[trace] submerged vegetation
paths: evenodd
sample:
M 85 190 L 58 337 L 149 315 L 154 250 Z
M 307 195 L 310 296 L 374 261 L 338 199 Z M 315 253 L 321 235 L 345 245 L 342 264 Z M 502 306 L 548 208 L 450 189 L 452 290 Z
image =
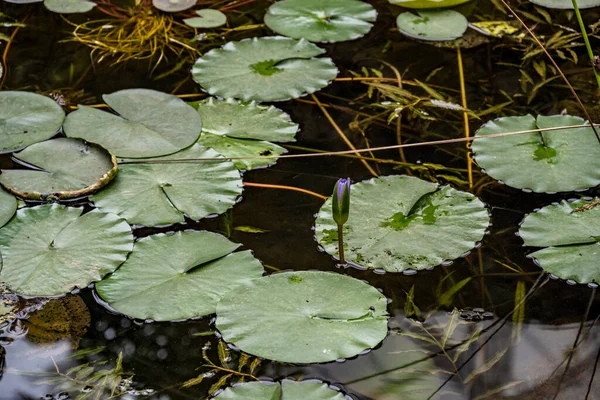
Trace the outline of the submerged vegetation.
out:
M 599 88 L 592 50 L 600 39 L 600 2 L 593 0 L 480 1 L 450 0 L 335 0 L 127 1 L 43 0 L 43 5 L 3 4 L 2 15 L 11 31 L 4 40 L 0 106 L 0 372 L 20 380 L 13 387 L 0 378 L 0 391 L 50 399 L 166 398 L 267 399 L 478 399 L 520 397 L 542 391 L 547 398 L 589 398 L 597 390 L 596 289 L 600 279 L 596 265 L 599 248 L 597 186 L 600 182 Z M 522 360 L 518 352 L 532 352 L 525 338 L 535 342 L 556 330 L 537 330 L 540 326 L 562 324 L 575 334 L 550 359 Z M 28 43 L 43 44 L 35 27 L 42 20 L 57 30 L 48 43 L 69 67 L 57 68 L 37 60 Z M 23 353 L 47 362 L 37 364 L 21 357 Z M 540 364 L 538 376 L 529 375 Z

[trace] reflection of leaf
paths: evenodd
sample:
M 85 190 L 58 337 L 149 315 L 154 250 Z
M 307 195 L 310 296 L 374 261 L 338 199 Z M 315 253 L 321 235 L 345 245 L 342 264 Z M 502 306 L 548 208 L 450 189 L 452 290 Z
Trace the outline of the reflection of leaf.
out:
M 456 362 L 461 355 L 466 351 L 467 351 L 471 344 L 479 338 L 481 334 L 482 330 L 482 328 L 477 328 L 465 342 L 457 348 L 454 354 L 453 361 L 454 362 Z
M 525 289 L 525 281 L 517 281 L 517 287 L 515 291 L 515 311 L 512 316 L 513 328 L 511 336 L 511 340 L 514 342 L 520 340 L 521 332 L 523 324 L 525 317 L 525 298 L 526 294 Z
M 452 314 L 448 323 L 445 330 L 443 338 L 441 342 L 441 347 L 444 349 L 448 340 L 453 334 L 458 324 L 458 318 L 460 313 L 455 309 L 452 313 Z
M 521 381 L 514 381 L 507 384 L 497 388 L 491 389 L 480 395 L 474 398 L 473 400 L 483 400 L 491 397 L 492 396 L 502 392 L 505 390 L 520 384 L 523 382 Z
M 501 350 L 476 369 L 471 372 L 464 381 L 465 384 L 475 378 L 476 376 L 484 373 L 491 369 L 498 361 L 500 361 L 508 349 L 506 348 Z

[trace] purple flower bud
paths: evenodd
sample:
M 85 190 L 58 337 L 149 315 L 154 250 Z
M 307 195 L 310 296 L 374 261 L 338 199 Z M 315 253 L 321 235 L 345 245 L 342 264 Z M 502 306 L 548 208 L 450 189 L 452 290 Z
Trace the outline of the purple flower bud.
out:
M 333 218 L 337 225 L 340 226 L 346 223 L 348 219 L 349 215 L 350 201 L 350 195 L 351 181 L 349 177 L 345 179 L 339 179 L 336 184 L 334 189 L 332 201 Z

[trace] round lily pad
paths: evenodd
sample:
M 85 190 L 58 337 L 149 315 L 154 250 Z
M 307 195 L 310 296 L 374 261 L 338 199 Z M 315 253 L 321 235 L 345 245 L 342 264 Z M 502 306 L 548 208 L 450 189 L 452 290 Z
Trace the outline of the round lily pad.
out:
M 152 0 L 153 6 L 162 11 L 169 12 L 178 12 L 186 10 L 191 8 L 195 6 L 197 0 Z
M 248 251 L 231 253 L 241 245 L 232 242 L 223 236 L 210 232 L 188 231 L 166 235 L 160 234 L 145 237 L 136 242 L 133 251 L 125 263 L 114 273 L 96 285 L 97 292 L 111 307 L 130 317 L 160 321 L 188 319 L 215 313 L 216 305 L 221 296 L 236 285 L 262 276 L 264 271 L 261 263 Z
M 574 9 L 573 5 L 572 0 L 529 0 L 533 3 L 545 7 L 555 9 Z M 600 6 L 600 0 L 577 0 L 577 4 L 579 9 L 583 9 L 595 7 Z
M 17 150 L 50 138 L 55 135 L 62 125 L 65 118 L 65 114 L 62 108 L 52 99 L 35 93 L 15 91 L 0 91 L 0 153 Z
M 472 0 L 387 0 L 392 4 L 400 6 L 407 8 L 419 9 L 436 8 L 442 8 L 453 7 L 457 5 L 465 3 Z
M 0 230 L 0 252 L 2 256 L 0 263 L 0 280 L 6 282 L 12 291 L 23 295 L 34 296 L 51 296 L 67 293 L 76 288 L 84 288 L 92 282 L 101 280 L 105 275 L 115 270 L 126 258 L 133 247 L 133 237 L 130 226 L 121 218 L 116 215 L 95 210 L 82 215 L 83 209 L 52 204 L 20 209 L 12 220 Z
M 97 5 L 94 2 L 85 0 L 44 0 L 44 4 L 47 9 L 53 12 L 67 14 L 65 13 L 84 13 L 92 10 Z
M 9 221 L 17 210 L 17 199 L 8 193 L 1 189 L 0 190 L 0 228 Z
M 418 10 L 414 12 L 405 12 L 400 14 L 397 18 L 397 24 L 400 32 L 407 36 L 421 40 L 442 41 L 454 40 L 462 36 L 465 32 L 468 26 L 468 21 L 461 13 L 451 10 Z
M 135 164 L 122 163 L 118 175 L 110 186 L 90 197 L 99 209 L 121 215 L 131 224 L 150 226 L 166 225 L 185 221 L 184 215 L 196 220 L 215 214 L 221 214 L 234 205 L 242 190 L 242 181 L 239 172 L 232 163 L 226 160 L 210 161 L 160 163 L 155 161 L 174 159 L 220 158 L 223 156 L 210 149 L 196 144 L 190 148 L 166 157 L 143 160 L 132 160 Z
M 368 3 L 356 0 L 284 0 L 275 3 L 269 7 L 264 18 L 265 23 L 270 29 L 279 34 L 298 39 L 302 38 L 314 42 L 338 42 L 356 39 L 368 33 L 372 27 L 372 23 L 377 17 L 377 11 Z
M 192 70 L 193 79 L 208 93 L 226 98 L 237 98 L 246 101 L 254 100 L 263 101 L 280 101 L 287 100 L 315 92 L 328 85 L 330 81 L 336 77 L 338 71 L 330 58 L 315 58 L 326 51 L 303 39 L 299 40 L 277 36 L 256 38 L 228 43 L 218 49 L 213 49 L 197 60 Z
M 118 157 L 139 158 L 155 157 L 174 153 L 193 144 L 200 135 L 202 124 L 199 114 L 190 106 L 176 96 L 148 89 L 127 89 L 104 95 L 103 99 L 118 115 L 94 108 L 83 106 L 68 115 L 64 125 L 65 134 L 70 137 L 81 138 L 101 145 Z
M 244 352 L 271 360 L 295 363 L 307 363 L 326 362 L 354 356 L 375 346 L 383 340 L 387 333 L 387 299 L 375 288 L 359 280 L 339 274 L 317 271 L 301 271 L 276 274 L 254 280 L 225 294 L 218 304 L 216 325 L 224 340 L 233 344 Z
M 22 198 L 39 200 L 52 199 L 64 199 L 84 196 L 99 190 L 111 181 L 117 173 L 117 159 L 100 146 L 75 139 L 59 138 L 30 145 L 29 147 L 15 155 L 17 161 L 36 168 L 37 169 L 12 169 L 2 170 L 0 176 L 0 184 L 10 192 Z
M 572 202 L 563 201 L 558 204 L 549 205 L 525 217 L 518 233 L 524 242 L 524 246 L 540 247 L 544 248 L 529 254 L 544 270 L 566 280 L 573 280 L 579 283 L 600 283 L 600 269 L 597 262 L 600 252 L 600 199 L 596 198 L 594 201 L 579 200 Z
M 295 381 L 286 379 L 280 382 L 249 382 L 236 385 L 227 388 L 214 397 L 220 400 L 270 400 L 275 399 L 298 400 L 344 400 L 348 398 L 338 391 L 330 388 L 327 384 L 317 381 Z
M 369 268 L 395 272 L 426 269 L 457 258 L 474 247 L 482 239 L 489 224 L 489 214 L 483 203 L 472 194 L 456 190 L 450 187 L 440 187 L 436 184 L 407 176 L 388 176 L 353 184 L 349 220 L 344 226 L 344 244 L 346 259 Z M 337 226 L 333 219 L 331 197 L 324 204 L 317 215 L 315 231 L 317 240 L 329 254 L 338 256 L 338 243 Z
M 292 121 L 288 114 L 272 106 L 262 106 L 255 103 L 242 103 L 231 99 L 221 101 L 211 98 L 206 101 L 194 103 L 203 120 L 203 132 L 197 143 L 212 148 L 226 157 L 250 157 L 279 155 L 288 151 L 284 148 L 269 141 L 286 142 L 295 141 L 295 135 L 298 130 L 298 125 Z M 238 169 L 247 170 L 272 164 L 277 159 L 264 159 L 232 160 Z
M 183 20 L 184 23 L 194 28 L 212 28 L 221 26 L 226 24 L 227 18 L 225 14 L 218 10 L 212 9 L 203 9 L 195 11 L 199 17 L 188 18 Z
M 591 128 L 574 128 L 479 139 L 471 143 L 475 161 L 491 177 L 503 181 L 506 185 L 521 189 L 527 189 L 537 192 L 564 192 L 594 187 L 600 183 L 600 146 Z M 488 135 L 573 125 L 586 125 L 581 118 L 569 116 L 539 116 L 535 118 L 529 114 L 525 116 L 505 117 L 486 122 L 476 133 L 477 138 Z

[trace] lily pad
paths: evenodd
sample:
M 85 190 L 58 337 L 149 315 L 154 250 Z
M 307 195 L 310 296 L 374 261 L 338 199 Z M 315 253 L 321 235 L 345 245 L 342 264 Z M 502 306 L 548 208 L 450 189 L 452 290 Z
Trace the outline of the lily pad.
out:
M 197 60 L 192 70 L 193 79 L 210 94 L 228 98 L 237 98 L 246 101 L 254 100 L 263 101 L 280 101 L 287 100 L 315 92 L 326 86 L 336 77 L 338 71 L 330 58 L 315 58 L 326 51 L 303 39 L 299 40 L 279 36 L 248 39 L 229 43 L 218 49 L 213 49 Z
M 17 199 L 8 193 L 1 189 L 0 190 L 0 228 L 9 221 L 17 210 Z
M 200 17 L 187 18 L 182 21 L 190 27 L 197 28 L 212 28 L 221 26 L 226 24 L 227 18 L 225 14 L 218 10 L 212 9 L 203 9 L 195 11 Z
M 129 317 L 162 321 L 187 319 L 215 313 L 216 305 L 222 295 L 239 284 L 262 276 L 264 271 L 261 263 L 248 251 L 231 253 L 241 245 L 232 242 L 223 236 L 210 232 L 188 231 L 168 235 L 160 234 L 149 236 L 141 239 L 136 243 L 133 251 L 125 263 L 113 274 L 95 285 L 97 292 L 110 306 Z
M 352 185 L 351 211 L 348 222 L 344 226 L 344 245 L 346 252 L 346 259 L 372 269 L 382 269 L 389 272 L 400 272 L 408 270 L 423 270 L 457 258 L 470 250 L 482 239 L 489 224 L 489 215 L 483 203 L 472 194 L 456 190 L 450 187 L 440 187 L 436 184 L 407 176 L 388 176 L 362 182 Z M 338 255 L 338 244 L 337 227 L 332 216 L 331 197 L 324 204 L 317 215 L 315 232 L 317 239 L 328 253 L 334 255 Z
M 292 121 L 288 114 L 272 106 L 268 107 L 259 105 L 253 102 L 247 104 L 238 102 L 232 99 L 221 101 L 211 98 L 206 101 L 191 104 L 198 109 L 203 121 L 203 133 L 198 142 L 202 145 L 212 148 L 226 157 L 248 157 L 280 155 L 288 151 L 284 148 L 268 141 L 286 142 L 295 141 L 295 135 L 299 129 L 297 124 Z M 272 164 L 277 159 L 250 159 L 246 160 L 232 160 L 238 169 L 248 170 Z
M 224 159 L 220 161 L 176 162 L 164 163 L 156 161 L 175 159 L 221 158 L 223 156 L 210 149 L 196 144 L 188 149 L 166 157 L 141 160 L 131 160 L 139 163 L 130 164 L 122 163 L 118 175 L 111 185 L 91 198 L 99 209 L 117 214 L 125 218 L 131 224 L 150 226 L 166 225 L 185 221 L 184 215 L 196 220 L 215 214 L 221 214 L 234 205 L 242 190 L 242 181 L 239 172 L 232 163 Z
M 52 99 L 35 93 L 15 91 L 1 91 L 0 96 L 0 153 L 17 150 L 50 138 L 58 132 L 65 118 L 65 114 L 62 108 Z
M 221 400 L 270 400 L 274 399 L 297 400 L 343 400 L 348 399 L 343 394 L 336 390 L 331 389 L 328 385 L 322 382 L 308 381 L 295 381 L 286 379 L 280 382 L 250 382 L 237 385 L 227 388 L 214 398 Z
M 572 0 L 529 0 L 533 3 L 545 7 L 553 9 L 574 9 L 573 5 Z M 577 0 L 577 4 L 579 9 L 593 8 L 594 7 L 600 6 L 600 0 Z
M 407 8 L 419 9 L 434 8 L 442 8 L 453 7 L 467 2 L 472 0 L 388 0 L 391 4 L 401 6 Z
M 375 288 L 359 280 L 339 274 L 317 271 L 302 271 L 276 274 L 253 280 L 225 294 L 218 304 L 216 326 L 224 340 L 233 344 L 244 352 L 271 360 L 295 363 L 307 363 L 326 362 L 355 356 L 381 342 L 387 334 L 387 299 Z
M 47 9 L 54 12 L 59 13 L 84 13 L 90 11 L 95 7 L 96 7 L 96 3 L 90 1 L 84 0 L 44 0 L 44 4 Z
M 275 3 L 269 7 L 264 19 L 266 25 L 275 32 L 282 35 L 298 39 L 302 38 L 314 42 L 338 42 L 356 39 L 368 33 L 372 27 L 372 23 L 377 17 L 377 11 L 368 3 L 356 0 L 284 0 Z
M 572 202 L 563 201 L 558 204 L 550 205 L 526 216 L 520 228 L 519 233 L 526 246 L 542 247 L 544 248 L 529 254 L 546 271 L 566 280 L 573 280 L 579 283 L 600 283 L 600 269 L 597 262 L 600 252 L 600 207 L 597 207 L 600 198 L 593 201 L 579 200 Z
M 153 6 L 162 11 L 169 12 L 178 12 L 186 10 L 191 8 L 195 6 L 197 0 L 152 0 Z
M 591 128 L 574 128 L 480 139 L 473 141 L 472 146 L 475 161 L 491 177 L 503 181 L 506 185 L 521 189 L 527 189 L 537 192 L 564 192 L 594 187 L 600 183 L 600 146 Z M 569 116 L 539 116 L 535 118 L 531 115 L 512 117 L 504 117 L 485 123 L 476 133 L 477 138 L 488 135 L 573 125 L 586 125 L 581 118 Z
M 431 11 L 425 10 L 418 10 L 414 12 L 405 12 L 400 14 L 397 18 L 397 24 L 400 32 L 407 36 L 421 40 L 442 41 L 454 40 L 462 36 L 465 32 L 468 26 L 468 20 L 461 14 L 452 10 L 435 10 Z
M 101 145 L 118 157 L 139 158 L 155 157 L 174 153 L 193 144 L 200 136 L 202 122 L 198 113 L 190 106 L 176 96 L 148 89 L 127 89 L 103 96 L 103 100 L 119 115 L 114 114 L 90 107 L 80 106 L 78 110 L 69 114 L 64 125 L 65 134 L 70 137 L 81 138 Z
M 83 209 L 52 204 L 20 209 L 12 220 L 0 230 L 0 253 L 2 257 L 0 264 L 0 280 L 5 281 L 11 290 L 22 295 L 35 296 L 51 296 L 67 293 L 76 288 L 84 288 L 92 282 L 101 280 L 105 275 L 115 270 L 126 258 L 133 247 L 133 237 L 130 226 L 121 218 L 115 215 L 94 210 L 82 215 Z
M 79 140 L 66 138 L 59 138 L 35 144 L 16 154 L 16 160 L 38 169 L 14 169 L 2 170 L 0 177 L 0 184 L 10 192 L 21 198 L 40 200 L 51 199 L 64 199 L 84 196 L 99 190 L 111 181 L 117 173 L 117 162 L 115 157 L 99 146 Z

